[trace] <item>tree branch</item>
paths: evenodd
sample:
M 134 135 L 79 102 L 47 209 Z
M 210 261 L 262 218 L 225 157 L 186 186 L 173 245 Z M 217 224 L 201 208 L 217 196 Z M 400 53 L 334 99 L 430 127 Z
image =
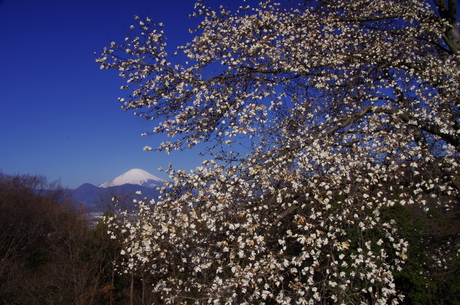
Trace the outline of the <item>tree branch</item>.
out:
M 440 127 L 422 122 L 418 120 L 408 113 L 401 110 L 403 109 L 371 106 L 366 106 L 359 111 L 341 120 L 335 125 L 329 128 L 327 124 L 322 130 L 320 130 L 314 138 L 318 138 L 322 136 L 332 135 L 334 133 L 352 124 L 356 121 L 362 118 L 369 113 L 384 113 L 390 115 L 396 116 L 404 122 L 418 129 L 440 137 L 443 140 L 449 144 L 453 145 L 456 149 L 460 151 L 460 137 L 451 134 L 443 132 Z M 300 150 L 305 144 L 302 145 L 297 145 L 282 149 L 278 155 L 282 157 L 290 152 Z M 314 140 L 309 140 L 306 144 L 307 145 L 311 144 Z M 410 122 L 416 122 L 415 124 Z

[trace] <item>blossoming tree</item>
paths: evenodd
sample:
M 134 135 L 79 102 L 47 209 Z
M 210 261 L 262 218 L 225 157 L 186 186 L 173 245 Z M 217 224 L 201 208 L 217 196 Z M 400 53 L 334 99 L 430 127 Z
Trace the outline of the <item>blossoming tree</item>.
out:
M 112 230 L 124 239 L 125 271 L 148 270 L 156 279 L 153 289 L 168 303 L 254 304 L 263 302 L 284 304 L 341 303 L 399 303 L 404 297 L 395 286 L 394 274 L 401 270 L 408 254 L 408 242 L 400 237 L 396 220 L 383 216 L 390 207 L 408 205 L 423 209 L 458 209 L 459 179 L 460 116 L 460 45 L 455 1 L 391 0 L 320 0 L 292 4 L 265 1 L 254 7 L 241 7 L 233 13 L 222 7 L 215 10 L 198 1 L 194 16 L 201 19 L 192 41 L 168 55 L 162 24 L 137 17 L 129 36 L 120 44 L 112 42 L 98 60 L 102 69 L 116 69 L 127 82 L 122 88 L 132 91 L 127 99 L 120 98 L 124 108 L 157 124 L 149 134 L 165 133 L 172 139 L 160 145 L 159 151 L 181 150 L 207 141 L 210 159 L 190 173 L 168 168 L 172 181 L 154 201 L 140 200 L 137 216 L 118 215 L 109 219 Z M 453 249 L 450 243 L 441 247 L 443 254 Z

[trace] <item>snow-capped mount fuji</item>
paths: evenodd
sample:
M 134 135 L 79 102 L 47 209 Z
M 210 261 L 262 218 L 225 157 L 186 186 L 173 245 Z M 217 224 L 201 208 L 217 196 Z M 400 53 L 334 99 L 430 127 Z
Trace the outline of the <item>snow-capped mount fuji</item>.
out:
M 99 185 L 99 187 L 103 188 L 107 188 L 117 186 L 121 186 L 126 184 L 139 185 L 144 187 L 155 188 L 163 185 L 164 180 L 153 175 L 141 169 L 132 169 L 119 176 L 112 180 L 106 182 Z
M 87 183 L 82 185 L 76 189 L 70 190 L 74 201 L 79 204 L 85 207 L 88 212 L 93 213 L 101 213 L 107 210 L 114 208 L 112 198 L 117 197 L 121 198 L 122 206 L 135 209 L 134 199 L 138 200 L 139 196 L 138 192 L 141 191 L 142 198 L 155 199 L 161 194 L 156 188 L 163 186 L 166 181 L 151 174 L 141 169 L 132 169 L 128 171 L 112 180 L 108 181 L 97 186 Z

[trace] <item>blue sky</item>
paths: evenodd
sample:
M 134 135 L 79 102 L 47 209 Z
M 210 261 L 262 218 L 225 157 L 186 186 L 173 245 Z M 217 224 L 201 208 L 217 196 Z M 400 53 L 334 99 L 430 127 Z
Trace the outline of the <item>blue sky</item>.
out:
M 141 168 L 161 178 L 168 177 L 156 169 L 161 166 L 166 168 L 169 162 L 177 168 L 187 170 L 196 167 L 203 159 L 196 150 L 182 152 L 164 153 L 145 152 L 141 149 L 146 145 L 157 146 L 165 137 L 140 137 L 141 132 L 152 130 L 152 124 L 121 110 L 117 99 L 129 93 L 118 88 L 124 83 L 115 71 L 100 70 L 94 52 L 99 53 L 104 46 L 108 46 L 110 40 L 121 41 L 130 25 L 134 23 L 133 15 L 148 16 L 164 23 L 169 45 L 184 44 L 189 38 L 187 29 L 198 21 L 188 18 L 188 14 L 193 10 L 195 0 L 81 0 L 77 1 L 63 0 L 0 0 L 0 65 L 1 69 L 0 94 L 0 170 L 7 174 L 33 174 L 44 175 L 51 181 L 60 180 L 63 186 L 73 188 L 87 182 L 96 185 L 112 179 L 132 168 Z M 210 2 L 226 4 L 234 1 L 216 0 Z

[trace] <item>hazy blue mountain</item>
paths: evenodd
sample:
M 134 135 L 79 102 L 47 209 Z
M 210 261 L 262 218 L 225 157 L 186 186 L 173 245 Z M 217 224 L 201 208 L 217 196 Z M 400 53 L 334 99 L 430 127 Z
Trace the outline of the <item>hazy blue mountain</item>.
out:
M 76 189 L 70 191 L 72 194 L 74 201 L 85 206 L 88 212 L 102 212 L 115 206 L 112 200 L 114 196 L 118 198 L 118 208 L 132 208 L 136 205 L 133 203 L 133 199 L 140 199 L 146 197 L 150 200 L 159 196 L 159 192 L 156 188 L 162 185 L 165 181 L 142 170 L 138 169 L 133 169 L 114 179 L 97 186 L 87 183 L 83 184 Z M 141 191 L 141 196 L 135 193 Z

